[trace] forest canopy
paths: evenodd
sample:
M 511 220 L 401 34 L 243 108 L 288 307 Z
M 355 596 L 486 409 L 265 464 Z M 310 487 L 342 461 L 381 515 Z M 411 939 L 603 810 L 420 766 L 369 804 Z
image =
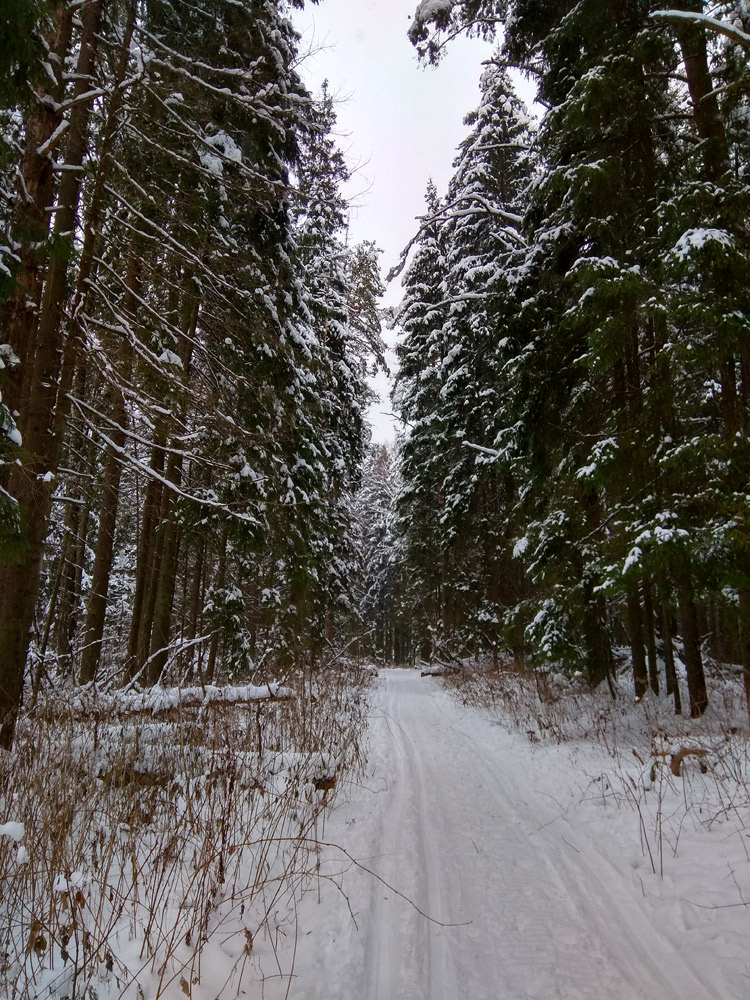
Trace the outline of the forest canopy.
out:
M 690 713 L 699 716 L 707 705 L 704 658 L 743 664 L 750 693 L 750 570 L 748 538 L 750 375 L 750 215 L 748 4 L 682 3 L 665 12 L 655 3 L 632 0 L 541 3 L 536 0 L 422 0 L 409 33 L 422 59 L 436 62 L 459 32 L 499 38 L 500 44 L 483 74 L 481 105 L 465 119 L 470 132 L 458 152 L 447 194 L 428 189 L 426 212 L 406 268 L 395 404 L 409 429 L 400 451 L 403 486 L 397 508 L 411 590 L 409 609 L 423 652 L 512 651 L 517 663 L 562 664 L 598 684 L 629 656 L 637 698 L 665 683 L 681 710 L 675 663 L 686 671 Z M 538 116 L 531 120 L 514 92 L 512 70 L 536 83 Z

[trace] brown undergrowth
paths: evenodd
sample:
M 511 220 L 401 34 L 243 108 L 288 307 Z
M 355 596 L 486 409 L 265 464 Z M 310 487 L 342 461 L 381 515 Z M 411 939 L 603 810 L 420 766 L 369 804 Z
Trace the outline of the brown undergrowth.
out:
M 258 964 L 281 966 L 279 939 L 293 934 L 295 904 L 308 881 L 318 874 L 318 841 L 327 810 L 343 785 L 363 769 L 369 675 L 350 663 L 316 671 L 307 698 L 291 701 L 194 707 L 159 717 L 95 709 L 88 715 L 40 712 L 20 720 L 14 751 L 0 761 L 0 994 L 9 998 L 156 998 L 169 992 L 188 995 L 205 979 L 207 957 L 220 939 L 224 967 L 230 970 L 224 983 L 210 983 L 213 995 L 239 991 L 242 978 Z

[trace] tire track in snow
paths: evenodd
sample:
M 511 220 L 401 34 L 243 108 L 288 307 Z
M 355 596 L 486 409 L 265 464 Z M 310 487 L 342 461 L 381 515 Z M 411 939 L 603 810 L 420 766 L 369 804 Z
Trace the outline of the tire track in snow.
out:
M 446 711 L 447 723 L 468 741 L 463 746 L 473 745 L 474 766 L 496 790 L 498 796 L 505 804 L 506 818 L 528 829 L 529 843 L 538 845 L 538 858 L 552 883 L 557 883 L 568 902 L 574 905 L 574 916 L 582 917 L 592 933 L 586 935 L 595 947 L 597 931 L 606 930 L 607 941 L 617 940 L 623 946 L 608 955 L 603 950 L 599 957 L 610 972 L 617 969 L 611 989 L 627 987 L 626 997 L 665 998 L 708 998 L 716 996 L 699 972 L 684 955 L 677 955 L 673 945 L 659 928 L 652 924 L 627 889 L 622 890 L 623 875 L 595 842 L 581 836 L 580 830 L 574 830 L 564 817 L 537 802 L 537 814 L 526 801 L 527 791 L 511 771 L 493 769 L 486 763 L 497 751 L 460 730 Z M 581 965 L 562 951 L 562 964 L 572 972 Z M 666 974 L 654 957 L 671 955 Z M 549 824 L 550 812 L 555 824 Z M 560 944 L 566 945 L 564 934 Z
M 461 728 L 433 695 L 434 685 L 411 671 L 387 671 L 382 680 L 384 718 L 373 733 L 382 767 L 388 771 L 389 799 L 379 811 L 380 839 L 373 869 L 429 915 L 444 922 L 470 922 L 464 927 L 440 927 L 426 920 L 384 886 L 376 883 L 366 925 L 365 1000 L 455 1000 L 463 995 L 483 1000 L 602 1000 L 707 1000 L 711 993 L 623 888 L 623 876 L 605 863 L 580 833 L 545 826 L 550 817 L 559 818 L 546 802 L 533 801 L 525 784 L 513 770 L 519 762 L 504 759 L 496 746 Z
M 373 871 L 407 898 L 397 895 L 381 882 L 373 887 L 373 903 L 367 923 L 367 935 L 370 942 L 365 979 L 368 985 L 367 1000 L 421 1000 L 426 996 L 433 1000 L 455 1000 L 455 992 L 444 993 L 447 976 L 442 956 L 432 952 L 432 923 L 414 908 L 435 917 L 440 911 L 440 891 L 438 861 L 431 838 L 425 835 L 426 811 L 423 776 L 419 759 L 408 733 L 399 720 L 399 698 L 390 696 L 387 674 L 384 682 L 385 696 L 379 728 L 389 742 L 384 764 L 388 769 L 389 801 L 381 811 L 381 830 L 378 857 L 371 865 Z

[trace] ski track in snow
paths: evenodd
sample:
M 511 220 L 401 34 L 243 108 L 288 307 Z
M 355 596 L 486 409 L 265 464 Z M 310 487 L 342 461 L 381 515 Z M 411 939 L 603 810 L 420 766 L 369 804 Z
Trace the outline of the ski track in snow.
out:
M 290 997 L 295 1000 L 592 1000 L 712 1000 L 722 995 L 703 972 L 706 963 L 678 943 L 680 928 L 666 928 L 644 904 L 628 873 L 628 858 L 567 818 L 563 807 L 550 796 L 534 790 L 533 778 L 545 761 L 532 747 L 469 710 L 455 710 L 436 682 L 409 669 L 383 671 L 372 725 L 369 778 L 336 808 L 323 839 L 336 841 L 384 881 L 355 868 L 342 875 L 342 884 L 354 912 L 357 926 L 342 907 L 302 901 L 297 958 Z M 325 883 L 324 904 L 334 889 Z

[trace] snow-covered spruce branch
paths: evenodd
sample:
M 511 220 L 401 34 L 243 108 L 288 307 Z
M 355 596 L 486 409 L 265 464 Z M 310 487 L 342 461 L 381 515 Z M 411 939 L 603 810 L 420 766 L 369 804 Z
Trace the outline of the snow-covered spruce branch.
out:
M 464 302 L 478 302 L 487 301 L 493 298 L 497 293 L 487 291 L 485 292 L 471 292 L 461 293 L 444 299 L 430 305 L 425 308 L 425 318 L 431 317 L 433 313 L 445 307 Z M 397 316 L 397 322 L 399 317 Z
M 652 13 L 652 18 L 661 22 L 677 25 L 687 23 L 703 27 L 722 35 L 735 42 L 745 49 L 750 49 L 750 34 L 725 22 L 706 14 L 696 12 L 677 10 L 662 10 Z
M 167 147 L 137 127 L 130 121 L 127 125 L 128 132 L 133 140 L 151 147 L 160 155 L 172 161 L 179 166 L 185 167 L 213 181 L 217 179 L 215 174 L 199 163 Z M 245 171 L 255 182 L 270 190 L 274 189 L 286 193 L 290 187 L 282 181 L 268 177 L 253 171 L 246 166 Z M 150 203 L 156 204 L 153 195 L 146 193 L 142 187 L 138 186 L 139 193 L 145 196 Z M 179 133 L 175 132 L 178 138 L 185 139 Z M 159 127 L 164 128 L 163 123 L 158 123 Z M 124 172 L 124 168 L 120 166 L 121 171 Z
M 139 23 L 136 27 L 138 34 L 146 39 L 156 49 L 194 69 L 206 71 L 213 74 L 226 76 L 235 79 L 249 81 L 253 79 L 253 73 L 256 68 L 262 65 L 262 59 L 256 58 L 246 67 L 222 67 L 202 62 L 195 59 L 190 55 L 186 55 L 168 46 L 156 35 L 146 29 L 143 25 Z
M 172 334 L 176 342 L 187 340 L 194 347 L 201 348 L 200 342 L 175 325 L 149 303 L 147 299 L 130 289 L 130 293 L 135 299 L 139 307 L 158 323 L 161 329 Z M 95 283 L 91 285 L 92 290 L 98 293 L 103 303 L 118 321 L 119 325 L 115 326 L 93 317 L 87 317 L 89 324 L 115 332 L 128 333 L 122 326 L 123 315 L 117 307 L 106 298 L 101 289 L 100 285 Z M 101 257 L 93 257 L 98 267 L 108 272 L 113 281 L 124 291 L 127 287 L 124 278 L 116 269 Z M 220 281 L 225 290 L 232 290 L 231 283 L 220 278 L 209 268 L 204 266 L 201 279 L 208 283 L 214 280 Z M 235 303 L 211 283 L 211 292 L 229 309 L 236 309 Z M 158 236 L 147 233 L 123 222 L 122 226 L 134 235 L 152 241 L 158 240 Z M 183 293 L 185 288 L 178 288 Z M 190 263 L 195 263 L 194 258 Z
M 198 506 L 220 511 L 231 517 L 244 523 L 259 525 L 259 520 L 250 514 L 237 512 L 231 508 L 238 503 L 229 504 L 212 500 L 206 497 L 199 497 L 181 490 L 178 485 L 159 473 L 137 457 L 115 443 L 110 436 L 105 433 L 100 426 L 88 419 L 78 399 L 69 394 L 66 397 L 78 411 L 80 418 L 85 425 L 121 458 L 124 464 L 133 466 L 148 477 L 157 481 L 164 487 L 183 499 Z M 241 502 L 249 504 L 254 501 L 249 500 Z
M 221 288 L 236 295 L 249 299 L 253 299 L 255 295 L 249 290 L 238 289 L 231 281 L 222 277 L 206 265 L 205 260 L 178 240 L 165 228 L 139 211 L 123 194 L 108 184 L 104 189 L 120 204 L 148 228 L 144 231 L 136 229 L 123 220 L 121 224 L 124 228 L 128 228 L 136 235 L 144 237 L 150 240 L 159 240 L 163 246 L 167 246 L 174 251 L 186 261 L 195 266 L 200 275 L 216 283 L 215 288 Z M 231 298 L 224 298 L 225 304 L 232 306 Z M 96 258 L 97 263 L 101 262 L 101 258 Z
M 154 359 L 158 362 L 157 356 L 142 344 L 117 306 L 108 299 L 100 283 L 92 283 L 91 288 L 118 322 L 114 325 L 96 317 L 81 314 L 78 318 L 82 325 L 100 329 L 119 336 L 128 336 L 132 347 L 148 366 L 159 371 L 162 376 L 166 378 L 166 373 L 162 364 L 155 365 Z M 248 377 L 232 369 L 213 352 L 207 348 L 204 342 L 193 337 L 175 325 L 146 299 L 136 294 L 131 288 L 130 294 L 134 296 L 140 308 L 150 316 L 161 329 L 172 334 L 176 341 L 186 340 L 215 366 L 222 373 L 230 377 L 238 384 L 251 388 L 256 384 Z M 101 257 L 94 257 L 100 269 L 107 271 L 114 282 L 124 291 L 126 287 L 125 280 L 120 273 Z M 230 309 L 236 309 L 236 305 L 211 285 L 212 292 Z M 146 234 L 125 224 L 132 232 L 150 240 L 157 238 L 150 234 Z M 180 391 L 187 391 L 183 382 L 171 379 Z M 207 268 L 202 278 L 210 278 L 213 273 Z M 156 402 L 152 400 L 152 405 L 157 406 Z M 205 305 L 202 311 L 205 316 Z
M 97 419 L 105 423 L 114 430 L 117 430 L 133 442 L 162 452 L 166 455 L 172 455 L 224 472 L 230 473 L 234 470 L 230 465 L 210 459 L 194 452 L 176 448 L 147 439 L 123 426 L 113 419 L 82 400 L 69 396 L 68 398 L 78 406 L 84 408 Z
M 533 147 L 529 144 L 525 143 L 511 142 L 506 142 L 502 143 L 492 143 L 472 145 L 472 150 L 476 152 L 482 151 L 505 150 L 512 150 L 524 152 L 531 151 Z
M 172 408 L 166 409 L 162 402 L 145 393 L 144 387 L 137 387 L 119 372 L 115 380 L 109 362 L 102 364 L 99 359 L 102 352 L 89 328 L 95 328 L 117 336 L 127 336 L 134 353 L 179 392 L 188 398 L 199 411 L 203 405 L 203 397 L 193 388 L 194 380 L 182 381 L 167 372 L 162 364 L 154 364 L 155 354 L 144 346 L 128 324 L 124 326 L 110 324 L 82 313 L 80 319 L 81 325 L 91 342 L 84 345 L 89 361 L 96 369 L 105 384 L 115 384 L 124 397 L 139 408 L 147 424 L 153 427 L 151 421 L 157 417 L 169 416 L 174 423 L 183 427 L 187 436 L 193 435 L 197 432 L 183 423 Z M 235 384 L 250 389 L 254 387 L 252 380 L 241 373 L 232 370 L 202 343 L 196 342 L 172 325 L 157 311 L 149 307 L 147 311 L 170 332 L 190 341 L 223 374 L 232 378 Z M 245 433 L 233 418 L 214 405 L 211 414 L 234 433 Z M 204 459 L 203 465 L 220 469 L 226 468 L 218 463 L 211 463 Z M 151 414 L 151 419 L 146 418 L 145 414 Z M 154 442 L 147 442 L 150 448 Z M 100 417 L 99 411 L 93 411 Z
M 464 34 L 471 34 L 474 30 L 493 35 L 499 22 L 497 18 L 479 16 L 468 18 L 460 15 L 460 9 L 466 6 L 465 0 L 422 0 L 415 12 L 413 20 L 407 35 L 422 59 L 426 55 L 431 63 L 438 62 L 443 51 L 449 43 Z M 428 29 L 429 24 L 433 24 L 437 38 L 429 38 Z
M 389 271 L 385 281 L 390 282 L 402 272 L 412 248 L 419 242 L 428 228 L 434 224 L 472 215 L 487 215 L 502 219 L 511 225 L 506 232 L 519 246 L 526 247 L 526 240 L 516 228 L 523 224 L 523 217 L 492 204 L 487 198 L 476 193 L 469 193 L 460 196 L 445 205 L 437 212 L 430 216 L 417 217 L 421 224 L 417 232 L 410 240 L 401 252 L 398 263 Z M 459 207 L 467 203 L 474 203 L 480 207 L 468 208 Z
M 144 91 L 156 101 L 165 111 L 167 115 L 185 130 L 181 133 L 176 133 L 181 140 L 191 136 L 202 147 L 247 177 L 269 188 L 285 191 L 292 190 L 291 186 L 278 179 L 271 178 L 252 168 L 244 159 L 234 159 L 228 156 L 177 113 L 177 105 L 164 99 L 153 89 L 147 86 Z M 205 176 L 216 179 L 216 175 L 202 165 L 185 160 L 172 150 L 160 147 L 165 154 L 183 163 L 190 163 L 194 168 Z M 129 128 L 143 141 L 154 141 L 134 126 L 131 121 Z M 226 185 L 228 179 L 224 176 L 221 181 Z
M 72 98 L 56 106 L 55 110 L 62 112 L 68 112 L 77 105 L 98 99 L 98 98 L 108 96 L 107 90 L 98 87 Z
M 159 357 L 141 342 L 129 326 L 125 327 L 105 322 L 97 317 L 92 317 L 84 313 L 80 318 L 82 327 L 88 335 L 89 343 L 85 345 L 91 360 L 105 381 L 111 385 L 114 381 L 111 376 L 112 365 L 96 342 L 91 330 L 96 329 L 119 338 L 123 338 L 128 341 L 135 354 L 143 363 L 145 367 L 149 368 L 163 377 L 165 382 L 181 393 L 186 394 L 196 402 L 198 396 L 190 393 L 188 385 L 168 373 Z M 144 397 L 121 378 L 117 384 L 124 394 L 139 401 Z M 163 406 L 152 400 L 160 413 L 165 413 Z M 105 358 L 104 364 L 99 363 L 99 355 Z M 173 363 L 170 367 L 179 367 Z
M 503 452 L 467 441 L 463 441 L 462 444 L 466 447 L 488 456 L 494 460 L 500 460 L 503 456 Z
M 186 69 L 161 59 L 154 57 L 151 64 L 173 73 L 194 84 L 216 97 L 233 102 L 265 121 L 273 130 L 280 134 L 283 132 L 283 127 L 279 125 L 271 111 L 259 104 L 255 96 L 245 95 L 231 92 L 228 88 L 214 86 L 201 77 L 191 73 Z

